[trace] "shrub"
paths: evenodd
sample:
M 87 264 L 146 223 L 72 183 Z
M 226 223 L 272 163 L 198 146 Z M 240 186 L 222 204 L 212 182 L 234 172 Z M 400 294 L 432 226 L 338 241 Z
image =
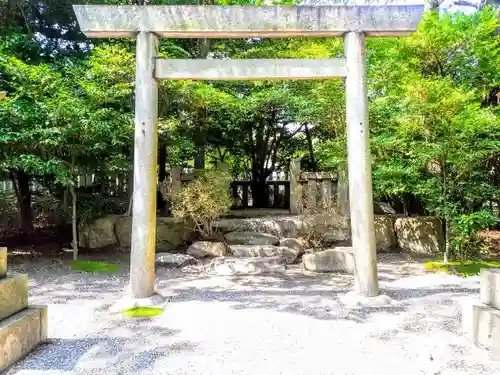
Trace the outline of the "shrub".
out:
M 214 222 L 222 216 L 229 212 L 232 204 L 232 199 L 229 190 L 229 186 L 231 181 L 231 177 L 228 173 L 220 171 L 209 171 L 196 178 L 181 189 L 170 192 L 171 200 L 173 204 L 172 213 L 174 217 L 182 219 L 187 222 L 192 222 L 197 232 L 205 238 L 210 238 L 215 236 Z

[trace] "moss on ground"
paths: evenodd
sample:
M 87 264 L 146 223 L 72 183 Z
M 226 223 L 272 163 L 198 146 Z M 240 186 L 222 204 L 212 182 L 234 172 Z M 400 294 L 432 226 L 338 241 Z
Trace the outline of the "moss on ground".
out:
M 102 261 L 80 260 L 72 261 L 71 268 L 73 270 L 88 272 L 117 272 L 120 268 L 118 265 L 109 263 Z
M 424 263 L 424 268 L 429 271 L 436 272 L 445 272 L 449 274 L 456 275 L 463 277 L 478 275 L 481 269 L 486 268 L 500 268 L 500 260 L 472 260 L 470 261 L 450 261 L 446 266 L 443 262 L 435 261 L 431 261 Z
M 155 317 L 159 315 L 163 312 L 163 308 L 151 307 L 133 307 L 135 308 L 130 308 L 122 311 L 122 314 L 127 317 L 132 318 L 150 318 Z

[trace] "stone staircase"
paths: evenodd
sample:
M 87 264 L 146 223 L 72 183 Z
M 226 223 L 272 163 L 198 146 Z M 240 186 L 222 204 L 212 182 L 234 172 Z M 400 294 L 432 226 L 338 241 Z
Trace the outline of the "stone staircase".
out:
M 7 248 L 3 247 L 0 250 L 0 373 L 35 349 L 39 345 L 47 340 L 47 333 L 48 319 L 46 306 L 28 306 L 28 275 L 24 274 L 7 273 Z

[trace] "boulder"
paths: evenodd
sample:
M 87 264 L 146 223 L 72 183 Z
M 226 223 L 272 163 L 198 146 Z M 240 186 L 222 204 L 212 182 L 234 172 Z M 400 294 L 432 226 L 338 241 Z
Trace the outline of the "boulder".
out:
M 198 262 L 194 257 L 186 254 L 162 253 L 156 253 L 156 264 L 169 267 L 178 268 L 183 267 L 188 265 L 197 264 Z
M 225 238 L 228 244 L 255 245 L 277 245 L 279 242 L 279 238 L 275 236 L 269 234 L 254 232 L 230 232 L 225 235 Z
M 259 258 L 254 257 L 246 258 L 215 258 L 206 267 L 207 272 L 221 276 L 246 275 L 253 275 L 275 273 L 282 273 L 286 271 L 285 258 L 278 256 L 273 257 Z
M 398 246 L 402 251 L 410 253 L 419 254 L 432 255 L 440 253 L 444 251 L 444 235 L 441 221 L 437 218 L 433 217 L 407 217 L 405 218 L 398 218 L 395 222 L 395 230 Z
M 323 234 L 322 242 L 327 244 L 350 241 L 351 237 L 350 221 L 349 217 L 340 215 L 332 215 L 327 219 L 323 222 L 318 222 L 318 219 L 313 219 L 315 223 L 313 228 L 310 229 L 320 234 Z
M 300 239 L 292 238 L 283 238 L 279 240 L 279 246 L 281 247 L 285 247 L 293 249 L 301 253 L 304 251 L 304 243 Z
M 291 264 L 298 258 L 299 252 L 293 249 L 287 247 L 283 247 L 270 245 L 229 245 L 229 251 L 233 256 L 238 257 L 248 258 L 253 257 L 272 257 L 279 256 L 285 259 L 287 264 Z
M 110 215 L 96 220 L 91 223 L 80 226 L 78 235 L 80 247 L 94 249 L 101 248 L 107 246 L 118 244 L 118 240 L 115 231 L 115 225 L 118 217 L 114 215 Z
M 354 273 L 355 265 L 354 260 L 354 256 L 350 247 L 336 247 L 338 248 L 327 249 L 322 251 L 309 253 L 302 256 L 302 261 L 305 269 L 310 271 L 321 272 L 339 272 Z
M 397 247 L 397 241 L 394 228 L 395 219 L 388 216 L 375 216 L 374 219 L 375 234 L 377 251 L 383 251 L 387 252 L 392 251 Z
M 156 225 L 156 246 L 158 251 L 170 251 L 175 249 L 192 239 L 194 233 L 192 229 L 189 225 L 182 221 L 174 218 L 158 217 Z M 120 246 L 128 249 L 131 245 L 132 217 L 128 216 L 121 216 L 116 219 L 115 230 Z
M 192 244 L 187 250 L 187 254 L 196 258 L 213 257 L 221 257 L 227 255 L 227 247 L 225 243 L 221 242 L 197 241 Z
M 298 216 L 267 216 L 269 217 L 249 218 L 240 218 L 219 220 L 215 222 L 215 227 L 220 231 L 224 233 L 239 231 L 244 231 L 264 233 L 274 235 L 280 237 L 296 237 L 299 230 L 306 228 L 302 218 Z
M 384 202 L 380 202 L 374 201 L 373 203 L 374 209 L 374 213 L 377 214 L 381 215 L 396 214 L 396 210 L 388 203 Z

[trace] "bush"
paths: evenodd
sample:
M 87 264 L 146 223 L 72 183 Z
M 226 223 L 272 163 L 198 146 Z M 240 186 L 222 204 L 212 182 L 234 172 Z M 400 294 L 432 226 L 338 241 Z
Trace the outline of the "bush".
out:
M 230 212 L 232 200 L 229 190 L 229 186 L 231 181 L 231 177 L 228 173 L 220 171 L 209 171 L 198 177 L 179 190 L 170 192 L 170 197 L 173 204 L 172 213 L 174 217 L 182 219 L 187 222 L 192 222 L 197 232 L 205 238 L 209 238 L 214 237 L 215 233 L 214 228 L 214 222 L 222 216 Z

